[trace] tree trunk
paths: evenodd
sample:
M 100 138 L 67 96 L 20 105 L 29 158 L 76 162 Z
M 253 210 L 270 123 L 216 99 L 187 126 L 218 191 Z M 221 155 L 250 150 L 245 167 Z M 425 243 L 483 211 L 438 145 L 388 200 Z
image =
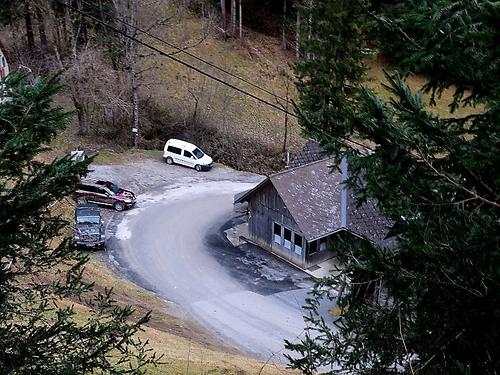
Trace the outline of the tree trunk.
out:
M 35 43 L 32 22 L 29 3 L 27 0 L 24 0 L 24 15 L 26 31 L 28 46 L 30 53 L 34 53 Z
M 242 8 L 242 0 L 239 0 L 239 37 L 241 42 L 243 42 L 243 25 Z
M 72 99 L 75 107 L 76 109 L 79 126 L 79 134 L 84 135 L 88 134 L 89 128 L 88 129 L 87 115 L 85 107 L 82 103 L 82 100 L 76 95 L 72 95 Z
M 44 52 L 46 52 L 48 48 L 48 44 L 45 27 L 45 22 L 41 8 L 42 4 L 38 3 L 36 4 L 35 5 L 35 9 L 38 26 L 38 30 L 40 42 L 41 47 Z
M 308 40 L 309 42 L 312 38 L 312 15 L 309 15 L 308 24 L 307 23 L 308 33 Z M 313 55 L 311 52 L 308 52 L 306 57 L 308 61 L 309 60 L 312 60 L 314 56 Z M 313 1 L 314 0 L 309 0 L 308 2 L 308 6 L 311 7 L 312 7 Z
M 296 58 L 299 59 L 300 57 L 300 30 L 301 24 L 300 13 L 299 9 L 297 9 L 296 26 L 296 44 L 295 42 Z
M 287 0 L 283 0 L 283 9 L 282 28 L 282 49 L 286 50 L 287 49 L 286 30 L 286 18 L 287 4 Z
M 226 38 L 227 34 L 226 14 L 226 2 L 225 0 L 221 0 L 221 26 L 223 31 L 224 37 L 225 40 Z
M 52 36 L 57 50 L 62 50 L 63 45 L 62 47 L 61 26 L 61 22 L 59 17 L 55 9 L 51 8 L 50 8 L 49 12 L 53 26 L 52 31 Z
M 87 26 L 86 17 L 76 11 L 72 11 L 73 32 L 77 37 L 76 41 L 78 46 L 83 46 L 87 44 L 88 40 L 88 33 Z M 82 2 L 79 0 L 74 0 L 72 5 L 80 11 L 84 11 Z
M 236 0 L 231 0 L 231 21 L 230 26 L 231 30 L 231 34 L 234 36 L 236 32 L 236 11 L 237 13 L 236 4 Z

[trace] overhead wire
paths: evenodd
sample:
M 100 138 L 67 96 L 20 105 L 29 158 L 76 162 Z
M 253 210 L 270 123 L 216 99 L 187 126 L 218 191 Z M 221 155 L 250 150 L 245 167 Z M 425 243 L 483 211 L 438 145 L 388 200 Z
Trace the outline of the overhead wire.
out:
M 166 57 L 172 60 L 214 80 L 237 91 L 271 107 L 277 110 L 299 119 L 299 116 L 286 110 L 280 106 L 259 97 L 224 80 L 209 73 L 170 54 L 163 51 L 158 48 L 143 41 L 134 36 L 130 35 L 114 26 L 74 7 L 70 5 L 62 0 L 53 0 L 80 14 L 85 17 L 89 18 L 98 23 L 139 44 L 156 52 L 162 56 Z
M 284 108 L 236 86 L 197 67 L 155 47 L 150 44 L 143 41 L 134 36 L 130 35 L 126 32 L 121 30 L 114 26 L 69 4 L 62 0 L 53 0 L 60 4 L 110 29 L 126 38 L 127 38 L 141 45 L 154 51 L 162 56 L 170 59 L 207 77 L 247 96 L 252 98 L 277 110 L 298 119 L 301 117 L 293 112 L 290 112 Z M 372 151 L 374 151 L 362 143 L 343 137 L 339 137 L 343 140 L 359 146 L 365 149 Z M 141 30 L 133 26 L 129 26 L 139 31 Z M 114 16 L 110 17 L 119 21 L 121 21 Z
M 197 55 L 187 51 L 185 47 L 180 47 L 141 28 L 135 25 L 133 25 L 117 16 L 108 12 L 103 11 L 95 5 L 84 0 L 81 0 L 82 3 L 91 7 L 110 18 L 119 22 L 139 32 L 144 34 L 157 41 L 164 44 L 169 47 L 175 49 L 177 53 L 182 53 L 215 69 L 227 75 L 245 83 L 274 97 L 283 101 L 291 104 L 288 99 L 285 98 L 268 89 L 254 83 L 228 70 L 202 58 Z

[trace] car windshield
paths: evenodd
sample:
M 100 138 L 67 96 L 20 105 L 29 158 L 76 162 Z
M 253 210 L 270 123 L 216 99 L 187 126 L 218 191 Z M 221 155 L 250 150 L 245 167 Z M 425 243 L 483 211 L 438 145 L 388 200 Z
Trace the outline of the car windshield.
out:
M 104 185 L 109 189 L 109 190 L 115 194 L 117 194 L 120 190 L 120 188 L 116 185 L 112 183 L 109 182 Z
M 193 152 L 193 153 L 196 157 L 197 159 L 201 159 L 204 155 L 204 153 L 198 148 L 196 148 Z
M 100 217 L 98 216 L 78 216 L 77 219 L 77 223 L 80 224 L 99 224 L 100 222 Z

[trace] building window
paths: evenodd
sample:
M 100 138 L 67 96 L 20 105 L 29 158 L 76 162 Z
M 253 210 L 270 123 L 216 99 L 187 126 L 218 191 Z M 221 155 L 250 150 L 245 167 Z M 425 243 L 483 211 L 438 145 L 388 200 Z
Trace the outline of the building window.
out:
M 317 252 L 318 248 L 318 241 L 313 241 L 308 244 L 308 254 L 311 255 L 312 255 Z
M 319 250 L 321 251 L 325 251 L 327 247 L 327 243 L 326 238 L 323 238 L 319 240 Z
M 291 237 L 292 233 L 290 229 L 284 228 L 284 247 L 288 249 L 291 249 Z
M 274 223 L 273 227 L 274 241 L 275 243 L 282 244 L 282 236 L 281 225 Z
M 302 253 L 302 244 L 303 238 L 301 235 L 294 233 L 294 251 L 296 254 L 301 255 Z

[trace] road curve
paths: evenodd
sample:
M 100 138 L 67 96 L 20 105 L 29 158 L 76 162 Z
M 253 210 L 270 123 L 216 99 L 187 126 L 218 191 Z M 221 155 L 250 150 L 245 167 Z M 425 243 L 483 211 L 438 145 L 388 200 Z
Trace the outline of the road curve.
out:
M 245 353 L 276 363 L 284 363 L 284 338 L 295 342 L 302 335 L 305 325 L 301 310 L 308 288 L 308 284 L 302 284 L 298 289 L 284 288 L 269 294 L 250 288 L 232 272 L 230 264 L 219 262 L 214 254 L 213 243 L 206 240 L 233 216 L 233 195 L 256 185 L 241 182 L 223 181 L 213 181 L 166 187 L 139 197 L 138 207 L 127 212 L 116 228 L 116 246 L 110 249 L 110 254 L 119 263 L 120 267 L 130 272 L 138 284 L 153 290 L 163 297 L 176 303 L 196 320 L 230 345 Z

